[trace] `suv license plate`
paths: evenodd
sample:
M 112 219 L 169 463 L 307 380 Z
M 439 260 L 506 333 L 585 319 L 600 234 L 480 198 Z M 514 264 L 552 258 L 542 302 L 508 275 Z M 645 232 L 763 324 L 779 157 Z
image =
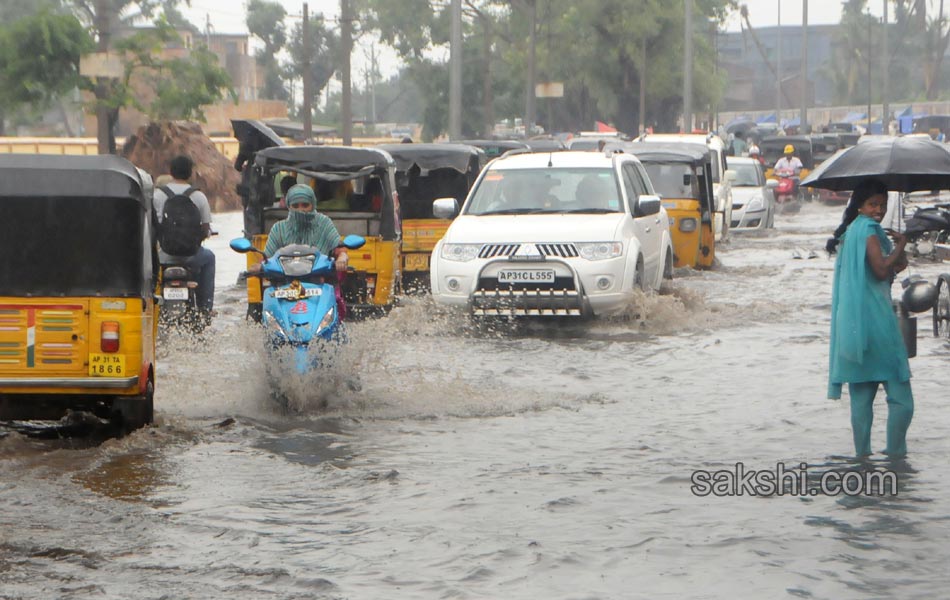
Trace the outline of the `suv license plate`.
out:
M 555 270 L 530 269 L 506 269 L 498 271 L 498 283 L 555 283 Z
M 163 295 L 164 299 L 169 300 L 188 300 L 188 288 L 169 287 L 165 287 L 163 290 Z

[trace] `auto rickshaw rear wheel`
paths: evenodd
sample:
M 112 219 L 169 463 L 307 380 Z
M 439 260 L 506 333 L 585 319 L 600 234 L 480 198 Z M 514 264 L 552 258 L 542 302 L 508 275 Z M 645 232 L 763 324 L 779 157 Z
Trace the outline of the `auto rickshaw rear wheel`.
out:
M 112 418 L 116 420 L 121 433 L 125 434 L 153 423 L 154 417 L 154 384 L 150 377 L 147 382 L 145 391 L 142 395 L 134 396 L 117 397 L 113 400 L 112 409 Z

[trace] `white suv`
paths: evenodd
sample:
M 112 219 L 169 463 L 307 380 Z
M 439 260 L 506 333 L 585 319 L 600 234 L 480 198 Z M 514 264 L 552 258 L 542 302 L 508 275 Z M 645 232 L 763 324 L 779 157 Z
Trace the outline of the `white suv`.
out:
M 658 289 L 663 279 L 672 277 L 673 256 L 668 217 L 637 157 L 619 152 L 568 152 L 524 153 L 503 156 L 489 163 L 470 192 L 460 213 L 432 253 L 430 264 L 432 295 L 437 304 L 469 307 L 475 315 L 596 315 L 614 313 L 627 306 L 635 288 Z M 447 198 L 434 201 L 435 216 L 450 218 L 459 210 L 454 199 Z

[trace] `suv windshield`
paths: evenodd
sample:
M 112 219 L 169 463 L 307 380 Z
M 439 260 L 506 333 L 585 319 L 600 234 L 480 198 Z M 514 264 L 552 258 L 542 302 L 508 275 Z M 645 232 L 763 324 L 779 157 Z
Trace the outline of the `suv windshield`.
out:
M 613 170 L 609 168 L 578 168 L 502 169 L 489 171 L 477 186 L 465 214 L 473 215 L 563 213 L 612 213 L 622 211 L 621 198 Z

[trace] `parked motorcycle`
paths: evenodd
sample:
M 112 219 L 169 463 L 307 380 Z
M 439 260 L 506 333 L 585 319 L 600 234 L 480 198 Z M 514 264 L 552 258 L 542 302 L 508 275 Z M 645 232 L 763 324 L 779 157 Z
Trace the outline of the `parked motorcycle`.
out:
M 781 169 L 774 171 L 774 175 L 778 178 L 778 184 L 774 190 L 776 209 L 780 214 L 797 213 L 800 211 L 802 203 L 802 197 L 799 185 L 799 179 L 792 170 Z
M 265 260 L 259 273 L 248 273 L 247 277 L 261 277 L 263 290 L 262 323 L 268 334 L 268 349 L 273 352 L 288 348 L 292 350 L 294 371 L 304 374 L 327 364 L 333 353 L 324 351 L 328 347 L 345 341 L 345 333 L 340 312 L 344 307 L 339 305 L 336 290 L 337 274 L 333 260 L 313 247 L 294 244 L 280 249 L 270 258 Z M 256 252 L 262 254 L 247 238 L 238 238 L 230 241 L 230 247 L 239 253 Z M 349 249 L 357 249 L 365 245 L 365 238 L 357 235 L 347 235 L 341 244 Z
M 945 203 L 932 206 L 919 208 L 905 222 L 905 234 L 908 240 L 908 252 L 913 256 L 937 260 L 937 244 L 950 244 L 950 204 Z

